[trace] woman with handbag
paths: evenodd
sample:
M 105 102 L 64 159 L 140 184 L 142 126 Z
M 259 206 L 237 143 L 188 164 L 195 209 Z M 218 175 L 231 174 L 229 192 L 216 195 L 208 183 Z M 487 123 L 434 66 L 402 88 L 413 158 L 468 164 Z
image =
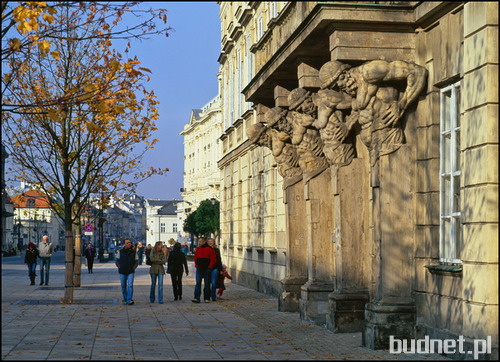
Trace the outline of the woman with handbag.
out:
M 151 262 L 150 273 L 151 278 L 150 301 L 153 304 L 155 300 L 155 293 L 156 283 L 158 279 L 158 303 L 163 305 L 163 277 L 165 273 L 164 265 L 166 261 L 166 252 L 165 248 L 162 244 L 162 242 L 158 241 L 148 255 Z
M 178 242 L 176 242 L 173 247 L 172 251 L 168 257 L 167 271 L 171 276 L 172 283 L 174 296 L 174 300 L 182 300 L 182 278 L 184 269 L 187 277 L 189 274 L 188 267 L 186 257 L 181 248 L 181 244 Z

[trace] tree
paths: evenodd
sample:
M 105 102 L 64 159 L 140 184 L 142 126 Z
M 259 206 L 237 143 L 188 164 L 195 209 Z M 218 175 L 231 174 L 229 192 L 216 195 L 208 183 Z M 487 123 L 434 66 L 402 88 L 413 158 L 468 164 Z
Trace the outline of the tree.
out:
M 170 27 L 157 29 L 157 20 L 159 19 L 166 23 L 166 9 L 140 9 L 140 1 L 110 2 L 95 2 L 61 1 L 48 3 L 39 1 L 2 1 L 1 5 L 2 13 L 2 67 L 4 71 L 2 75 L 2 108 L 4 112 L 10 111 L 19 113 L 24 111 L 25 103 L 10 103 L 3 96 L 12 92 L 11 85 L 12 80 L 16 78 L 19 70 L 19 62 L 12 62 L 12 59 L 23 60 L 30 56 L 33 47 L 37 47 L 42 50 L 44 56 L 59 57 L 59 52 L 52 47 L 52 39 L 57 38 L 64 30 L 57 26 L 54 15 L 69 10 L 88 16 L 73 25 L 75 31 L 81 30 L 91 23 L 105 31 L 100 33 L 80 31 L 74 41 L 102 38 L 125 39 L 136 38 L 145 39 L 148 35 L 157 34 L 169 35 Z M 134 26 L 121 26 L 120 22 L 125 15 L 134 16 Z
M 195 212 L 194 221 L 195 219 L 196 229 L 199 235 L 204 235 L 210 233 L 217 235 L 220 227 L 219 205 L 219 201 L 215 201 L 214 205 L 212 205 L 212 201 L 207 199 L 201 202 L 199 206 Z
M 141 160 L 146 151 L 153 148 L 157 140 L 151 137 L 156 128 L 154 121 L 158 119 L 157 101 L 153 91 L 147 90 L 143 84 L 149 80 L 149 70 L 140 66 L 138 58 L 127 58 L 113 48 L 112 40 L 116 34 L 115 28 L 122 18 L 124 11 L 96 2 L 83 2 L 79 3 L 57 2 L 58 12 L 53 14 L 52 26 L 56 35 L 51 40 L 52 57 L 47 57 L 48 47 L 38 46 L 25 47 L 22 58 L 14 51 L 9 58 L 10 69 L 16 69 L 16 76 L 9 79 L 9 93 L 3 95 L 2 103 L 11 105 L 7 112 L 2 109 L 2 127 L 6 144 L 13 162 L 10 171 L 17 175 L 18 179 L 29 182 L 53 198 L 62 200 L 62 204 L 51 203 L 51 207 L 64 222 L 66 237 L 66 286 L 63 302 L 73 303 L 73 224 L 78 220 L 83 208 L 94 195 L 102 195 L 99 203 L 104 204 L 109 198 L 122 192 L 134 192 L 138 183 L 155 174 L 162 174 L 169 169 L 143 169 Z M 166 21 L 162 11 L 154 12 Z M 125 48 L 125 54 L 130 48 L 130 41 Z M 133 35 L 127 35 L 141 37 L 140 32 Z
M 195 218 L 196 210 L 188 215 L 184 222 L 183 229 L 186 232 L 188 232 L 195 235 L 197 238 L 199 235 L 196 226 Z

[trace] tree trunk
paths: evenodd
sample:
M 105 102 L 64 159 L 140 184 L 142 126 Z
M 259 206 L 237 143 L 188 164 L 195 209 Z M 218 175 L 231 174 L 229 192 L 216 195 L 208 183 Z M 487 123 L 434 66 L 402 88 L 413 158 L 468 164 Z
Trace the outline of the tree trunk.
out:
M 76 226 L 75 231 L 75 250 L 74 271 L 74 286 L 76 287 L 80 287 L 81 285 L 81 264 L 82 266 L 81 257 L 81 235 L 79 222 Z
M 72 230 L 71 225 L 66 225 L 66 229 L 65 234 L 66 238 L 65 243 L 65 291 L 62 303 L 73 303 L 73 268 L 74 258 L 73 260 L 74 246 L 73 234 Z

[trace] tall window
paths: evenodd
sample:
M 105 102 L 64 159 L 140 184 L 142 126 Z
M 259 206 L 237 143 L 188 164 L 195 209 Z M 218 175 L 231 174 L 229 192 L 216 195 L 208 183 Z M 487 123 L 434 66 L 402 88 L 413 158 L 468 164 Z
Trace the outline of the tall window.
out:
M 232 126 L 234 121 L 234 82 L 233 63 L 231 58 L 229 61 L 229 122 L 228 126 Z
M 176 233 L 177 231 L 177 223 L 173 223 L 173 232 Z
M 460 82 L 456 83 L 441 90 L 440 95 L 441 113 L 440 118 L 440 250 L 440 262 L 460 263 L 459 254 L 459 248 L 461 244 L 462 233 L 461 222 L 460 193 L 460 154 Z
M 263 20 L 262 15 L 260 15 L 257 20 L 257 42 L 263 36 L 264 32 Z
M 237 56 L 238 78 L 237 82 L 238 86 L 238 118 L 240 117 L 243 112 L 243 103 L 244 101 L 242 91 L 243 79 L 243 64 L 242 60 L 241 51 L 239 48 L 237 51 Z
M 250 49 L 252 45 L 251 35 L 250 32 L 247 36 L 246 41 L 246 57 L 247 57 L 246 61 L 247 73 L 246 84 L 248 85 L 250 82 L 252 78 L 253 74 L 252 73 L 253 69 L 252 58 L 253 60 L 253 55 Z M 252 105 L 252 102 L 246 102 L 246 110 L 250 109 Z
M 161 223 L 160 226 L 160 232 L 163 233 L 165 232 L 165 223 Z

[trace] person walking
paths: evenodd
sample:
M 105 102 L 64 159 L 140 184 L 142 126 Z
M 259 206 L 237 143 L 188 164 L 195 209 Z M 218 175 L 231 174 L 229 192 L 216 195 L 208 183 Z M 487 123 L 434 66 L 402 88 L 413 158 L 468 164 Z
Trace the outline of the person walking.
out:
M 171 276 L 171 278 L 174 296 L 174 301 L 182 300 L 182 277 L 184 270 L 188 277 L 189 273 L 186 257 L 184 253 L 181 249 L 181 244 L 178 242 L 176 242 L 173 247 L 173 251 L 169 254 L 168 258 L 167 271 Z
M 182 247 L 182 252 L 183 252 L 185 256 L 187 256 L 189 252 L 189 247 L 186 242 L 187 241 L 184 241 Z
M 118 268 L 119 272 L 123 298 L 122 303 L 132 305 L 134 304 L 133 297 L 133 286 L 135 270 L 138 266 L 137 259 L 137 254 L 133 248 L 132 243 L 129 239 L 125 239 L 123 246 L 119 251 L 116 259 L 115 264 Z
M 217 281 L 219 277 L 219 273 L 222 271 L 222 263 L 221 254 L 219 249 L 216 244 L 214 239 L 209 237 L 208 241 L 208 245 L 215 251 L 216 257 L 216 262 L 211 272 L 211 297 L 212 301 L 216 301 L 216 297 Z
M 222 299 L 222 295 L 224 290 L 226 289 L 224 284 L 225 278 L 232 280 L 232 276 L 228 273 L 226 265 L 223 264 L 222 266 L 222 270 L 219 274 L 217 282 L 217 289 L 218 287 L 217 295 L 219 299 Z
M 213 268 L 216 262 L 216 257 L 215 252 L 206 242 L 206 238 L 202 237 L 199 240 L 199 245 L 196 249 L 194 257 L 194 261 L 196 269 L 196 283 L 194 291 L 194 299 L 191 301 L 195 303 L 200 303 L 201 289 L 201 285 L 202 279 L 204 282 L 204 298 L 205 302 L 210 302 L 210 284 L 212 268 Z
M 166 263 L 166 248 L 163 246 L 161 241 L 156 241 L 154 248 L 150 251 L 149 256 L 151 262 L 150 273 L 151 280 L 150 297 L 150 302 L 154 304 L 155 298 L 155 291 L 157 280 L 158 282 L 158 300 L 159 304 L 163 304 L 163 278 L 165 274 L 165 270 L 163 265 Z
M 88 271 L 88 273 L 93 273 L 93 264 L 96 253 L 95 249 L 93 248 L 91 243 L 88 243 L 88 247 L 85 249 L 84 254 L 87 261 Z
M 143 260 L 143 256 L 145 248 L 144 247 L 142 242 L 139 242 L 137 247 L 138 261 L 138 265 L 142 265 Z
M 30 280 L 30 285 L 35 285 L 36 269 L 37 262 L 37 258 L 39 254 L 39 251 L 34 243 L 30 242 L 27 247 L 27 249 L 25 253 L 25 261 L 24 261 L 28 268 L 28 272 Z
M 49 238 L 48 235 L 43 235 L 43 241 L 39 245 L 39 257 L 41 260 L 40 268 L 41 280 L 40 285 L 46 284 L 47 286 L 49 283 L 49 277 L 51 258 L 54 249 L 53 244 L 49 242 Z

